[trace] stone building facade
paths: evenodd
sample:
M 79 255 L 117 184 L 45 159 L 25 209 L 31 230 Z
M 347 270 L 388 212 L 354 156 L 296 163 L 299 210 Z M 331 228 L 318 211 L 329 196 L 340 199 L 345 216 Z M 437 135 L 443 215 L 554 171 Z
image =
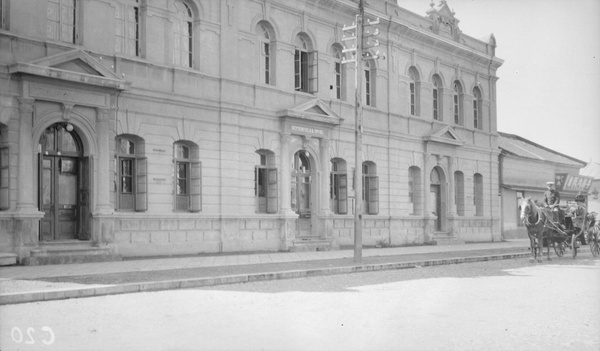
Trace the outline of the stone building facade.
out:
M 215 252 L 298 250 L 308 248 L 335 248 L 353 243 L 353 209 L 355 200 L 363 201 L 363 244 L 419 244 L 443 240 L 490 241 L 501 239 L 496 114 L 496 71 L 504 62 L 495 56 L 495 39 L 478 40 L 460 32 L 459 21 L 444 0 L 417 15 L 398 6 L 395 1 L 369 0 L 365 16 L 371 20 L 380 19 L 377 50 L 387 59 L 364 61 L 362 165 L 355 165 L 355 131 L 354 64 L 344 64 L 343 27 L 356 21 L 357 2 L 342 0 L 299 1 L 295 0 L 1 0 L 0 59 L 0 251 L 17 253 L 21 259 L 40 251 L 77 244 L 104 248 L 124 256 L 185 254 Z M 354 192 L 356 180 L 364 184 L 362 195 Z M 363 179 L 354 179 L 355 167 L 362 167 Z

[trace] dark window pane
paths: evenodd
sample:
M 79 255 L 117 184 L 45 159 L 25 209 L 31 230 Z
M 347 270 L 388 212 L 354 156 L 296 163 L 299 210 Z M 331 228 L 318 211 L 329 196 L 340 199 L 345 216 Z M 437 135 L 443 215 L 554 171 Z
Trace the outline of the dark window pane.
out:
M 186 195 L 187 193 L 187 183 L 185 179 L 179 179 L 177 182 L 177 195 Z
M 124 177 L 126 176 L 122 177 L 121 186 L 121 193 L 128 194 L 132 193 L 133 192 L 132 185 L 132 177 Z

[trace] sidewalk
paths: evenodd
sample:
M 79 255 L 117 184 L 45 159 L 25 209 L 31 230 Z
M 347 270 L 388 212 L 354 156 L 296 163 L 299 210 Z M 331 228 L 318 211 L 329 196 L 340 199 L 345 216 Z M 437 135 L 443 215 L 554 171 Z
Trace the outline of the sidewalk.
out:
M 360 264 L 353 262 L 354 250 L 308 252 L 219 255 L 127 260 L 114 262 L 34 266 L 13 266 L 0 268 L 0 305 L 19 303 L 148 291 L 177 289 L 265 280 L 296 278 L 310 276 L 408 268 L 423 266 L 528 257 L 529 240 L 511 240 L 502 242 L 481 243 L 450 246 L 422 246 L 362 249 L 363 260 Z

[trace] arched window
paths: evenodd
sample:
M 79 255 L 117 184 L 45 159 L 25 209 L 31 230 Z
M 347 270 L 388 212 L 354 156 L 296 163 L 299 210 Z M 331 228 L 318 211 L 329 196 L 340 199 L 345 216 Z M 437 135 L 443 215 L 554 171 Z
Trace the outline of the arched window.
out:
M 334 95 L 336 99 L 344 100 L 346 98 L 343 95 L 342 85 L 344 80 L 343 68 L 342 63 L 342 52 L 341 48 L 336 45 L 332 47 L 332 52 L 334 67 L 333 66 L 334 82 Z
M 457 171 L 454 173 L 455 191 L 455 202 L 457 215 L 464 216 L 465 203 L 464 200 L 464 175 L 462 171 Z
M 482 96 L 481 92 L 477 86 L 473 90 L 473 125 L 475 129 L 481 129 L 483 128 L 482 123 Z
M 420 116 L 420 92 L 421 86 L 420 81 L 419 74 L 415 67 L 409 67 L 409 77 L 410 109 L 410 115 L 415 116 Z
M 139 39 L 140 39 L 139 26 L 140 19 L 139 4 L 139 0 L 125 0 L 121 3 L 117 2 L 115 6 L 115 52 L 133 56 L 139 56 L 140 52 Z
M 336 158 L 331 160 L 332 166 L 332 170 L 330 174 L 330 199 L 332 211 L 337 214 L 348 214 L 348 203 L 347 198 L 348 188 L 346 164 L 344 160 Z
M 423 209 L 422 200 L 422 191 L 421 172 L 420 168 L 412 165 L 409 169 L 409 201 L 411 206 L 410 213 L 412 215 L 418 215 L 422 214 L 422 207 Z
M 143 156 L 144 143 L 142 139 L 136 136 L 130 135 L 121 135 L 116 138 L 117 180 L 118 178 L 117 186 L 116 211 L 147 211 L 147 206 L 148 183 L 147 178 L 147 158 Z
M 76 43 L 78 34 L 78 15 L 80 2 L 77 0 L 47 0 L 47 38 L 53 40 L 71 43 Z
M 463 117 L 462 119 L 463 111 L 462 101 L 463 99 L 463 92 L 461 83 L 459 81 L 455 81 L 453 85 L 453 107 L 454 123 L 457 125 L 463 125 Z
M 295 90 L 303 92 L 314 93 L 318 91 L 318 72 L 317 68 L 318 62 L 318 51 L 311 51 L 310 43 L 306 37 L 302 35 L 297 35 L 295 43 L 294 66 Z
M 256 152 L 255 181 L 255 187 L 256 209 L 256 213 L 277 213 L 278 209 L 278 186 L 277 169 L 275 166 L 275 155 L 273 152 L 266 150 L 260 150 Z
M 201 197 L 202 193 L 201 170 L 201 163 L 199 160 L 199 151 L 198 146 L 193 143 L 186 141 L 179 141 L 174 144 L 174 156 L 175 176 L 174 183 L 175 187 L 174 191 L 175 195 L 175 211 L 182 211 L 197 212 L 201 211 Z
M 260 81 L 265 84 L 273 84 L 272 73 L 273 56 L 274 52 L 272 49 L 272 42 L 273 36 L 267 24 L 260 22 L 257 28 L 257 32 L 259 40 L 260 72 Z
M 363 168 L 363 192 L 362 196 L 363 200 L 363 213 L 370 214 L 374 215 L 379 213 L 379 183 L 377 173 L 376 164 L 369 161 L 365 161 L 362 166 Z
M 180 0 L 174 0 L 175 17 L 173 20 L 173 64 L 183 66 L 192 67 L 193 59 L 192 51 L 193 49 L 193 18 L 191 9 L 187 4 Z
M 442 104 L 442 87 L 441 80 L 438 75 L 434 75 L 433 78 L 432 100 L 433 104 L 433 119 L 442 121 L 442 109 L 443 111 Z
M 475 208 L 475 215 L 478 216 L 483 216 L 483 177 L 481 174 L 477 173 L 475 174 L 474 175 L 474 196 L 473 196 Z

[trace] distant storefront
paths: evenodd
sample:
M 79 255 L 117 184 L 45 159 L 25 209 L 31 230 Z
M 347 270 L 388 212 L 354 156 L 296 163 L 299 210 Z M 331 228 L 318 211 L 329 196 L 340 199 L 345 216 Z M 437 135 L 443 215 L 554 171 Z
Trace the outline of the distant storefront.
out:
M 557 152 L 518 136 L 505 133 L 499 133 L 499 146 L 501 153 L 499 157 L 502 206 L 502 233 L 504 238 L 527 238 L 526 230 L 520 219 L 520 205 L 524 197 L 529 197 L 541 203 L 544 197 L 544 193 L 547 189 L 546 183 L 553 180 L 561 196 L 561 205 L 565 205 L 570 201 L 574 201 L 575 196 L 581 193 L 587 193 L 592 180 L 588 177 L 579 176 L 579 169 L 585 166 L 585 162 Z

